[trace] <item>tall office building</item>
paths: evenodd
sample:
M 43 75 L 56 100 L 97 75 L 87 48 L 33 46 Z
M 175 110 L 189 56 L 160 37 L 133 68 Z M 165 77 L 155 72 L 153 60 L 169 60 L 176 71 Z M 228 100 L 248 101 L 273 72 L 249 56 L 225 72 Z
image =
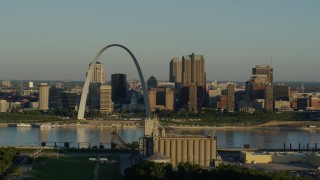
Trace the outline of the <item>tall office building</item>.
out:
M 58 106 L 58 93 L 60 92 L 56 87 L 52 86 L 51 86 L 49 90 L 49 108 L 51 108 L 56 109 Z
M 156 96 L 157 92 L 156 88 L 152 88 L 148 91 L 150 104 L 150 109 L 153 113 L 155 111 L 157 107 L 156 106 L 156 98 L 157 100 Z
M 101 83 L 99 82 L 90 82 L 88 95 L 87 97 L 87 101 L 86 103 L 89 108 L 89 109 L 93 109 L 98 110 L 100 109 L 100 89 Z
M 228 84 L 227 87 L 227 111 L 230 112 L 234 112 L 235 108 L 235 84 Z
M 252 73 L 253 77 L 255 75 L 257 76 L 262 75 L 266 75 L 267 79 L 268 79 L 268 83 L 273 83 L 273 68 L 269 67 L 271 66 L 265 65 L 256 65 L 255 68 L 252 68 Z
M 113 108 L 112 95 L 112 87 L 108 85 L 101 85 L 100 90 L 100 111 L 103 113 L 109 113 L 113 112 Z
M 271 83 L 267 83 L 265 86 L 265 110 L 267 110 L 272 111 L 273 109 L 273 85 Z
M 274 85 L 273 88 L 273 99 L 277 101 L 279 100 L 284 101 L 289 101 L 290 99 L 290 87 L 286 85 L 280 84 L 276 85 Z
M 77 110 L 78 110 L 78 97 L 77 93 L 76 93 L 69 91 L 62 91 L 64 92 L 59 92 L 57 95 L 57 107 L 60 109 Z
M 198 107 L 197 100 L 198 102 L 197 95 L 197 85 L 193 83 L 191 83 L 189 87 L 189 98 L 188 107 L 189 111 L 193 111 L 197 112 Z
M 170 75 L 169 80 L 170 82 L 181 83 L 182 81 L 182 65 L 178 57 L 173 57 L 173 58 L 170 62 Z
M 166 88 L 165 101 L 165 109 L 168 110 L 174 110 L 174 91 L 172 89 L 168 88 Z
M 105 83 L 106 79 L 105 81 L 105 71 L 103 66 L 100 62 L 96 62 L 96 64 L 92 73 L 92 78 L 91 76 L 90 82 L 100 82 L 101 84 Z M 91 64 L 92 63 L 90 63 L 89 68 Z
M 206 82 L 205 65 L 205 63 L 203 55 L 196 55 L 193 53 L 190 55 L 186 55 L 182 57 L 182 85 L 184 86 L 188 86 L 192 83 L 193 83 L 197 86 L 202 86 L 204 87 Z
M 48 110 L 49 104 L 49 87 L 47 83 L 40 83 L 39 86 L 39 101 L 38 99 L 39 109 L 42 110 Z
M 191 83 L 191 78 L 192 72 L 191 74 L 192 69 L 191 62 L 191 58 L 188 56 L 183 56 L 182 59 L 182 86 L 189 86 Z
M 156 88 L 158 86 L 158 82 L 156 78 L 153 76 L 151 76 L 147 81 L 147 87 L 149 91 L 151 88 Z
M 127 81 L 126 74 L 115 73 L 117 74 L 112 74 L 111 77 L 112 95 L 112 101 L 115 103 L 120 103 L 124 102 L 127 98 L 127 92 L 128 90 L 127 85 Z

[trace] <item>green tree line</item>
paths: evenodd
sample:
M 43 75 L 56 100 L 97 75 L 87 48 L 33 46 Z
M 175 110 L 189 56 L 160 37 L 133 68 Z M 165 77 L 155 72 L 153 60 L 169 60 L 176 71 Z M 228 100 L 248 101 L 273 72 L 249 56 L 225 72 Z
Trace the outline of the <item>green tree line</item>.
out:
M 10 147 L 8 148 L 0 148 L 0 172 L 3 173 L 6 169 L 7 167 L 11 165 L 11 164 L 15 159 L 18 155 L 18 150 L 14 148 Z
M 142 161 L 125 170 L 125 179 L 146 180 L 174 180 L 178 179 L 185 180 L 197 180 L 226 179 L 249 180 L 257 180 L 255 179 L 264 180 L 272 180 L 276 179 L 281 180 L 297 180 L 302 178 L 295 177 L 288 171 L 267 172 L 260 170 L 254 170 L 234 165 L 221 165 L 211 170 L 203 169 L 198 165 L 194 165 L 188 162 L 180 163 L 177 165 L 178 170 L 173 170 L 171 164 L 158 163 L 147 161 Z

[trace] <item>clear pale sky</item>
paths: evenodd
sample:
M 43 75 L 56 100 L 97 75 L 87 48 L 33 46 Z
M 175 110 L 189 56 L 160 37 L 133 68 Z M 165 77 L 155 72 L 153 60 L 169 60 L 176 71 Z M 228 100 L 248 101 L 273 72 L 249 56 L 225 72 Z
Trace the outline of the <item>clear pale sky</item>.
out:
M 193 53 L 204 55 L 206 63 L 207 80 L 240 81 L 247 81 L 251 74 L 251 68 L 258 64 L 273 64 L 275 81 L 289 80 L 310 81 L 319 81 L 320 73 L 320 0 L 267 0 L 263 1 L 251 0 L 223 0 L 217 1 L 211 0 L 191 1 L 185 0 L 181 1 L 161 0 L 107 1 L 59 0 L 49 1 L 37 0 L 19 1 L 12 0 L 0 2 L 0 79 L 15 80 L 84 80 L 88 65 L 100 49 L 109 44 L 118 43 L 128 47 L 134 54 L 139 62 L 146 79 L 153 75 L 159 80 L 169 80 L 169 62 L 174 55 L 180 58 L 184 55 Z M 133 62 L 125 51 L 117 47 L 113 47 L 105 52 L 99 61 L 105 66 L 108 80 L 111 73 L 126 73 L 129 79 L 138 78 Z

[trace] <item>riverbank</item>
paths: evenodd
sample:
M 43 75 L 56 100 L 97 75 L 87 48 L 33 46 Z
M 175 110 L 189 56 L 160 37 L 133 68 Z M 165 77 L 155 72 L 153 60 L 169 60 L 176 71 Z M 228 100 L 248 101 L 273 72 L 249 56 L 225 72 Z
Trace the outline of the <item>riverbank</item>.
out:
M 195 124 L 190 125 L 186 124 L 174 125 L 162 125 L 166 129 L 224 129 L 292 129 L 315 130 L 320 130 L 320 122 L 316 121 L 272 121 L 267 123 L 251 126 L 225 126 L 221 125 L 217 126 L 203 125 L 193 125 Z M 124 128 L 122 127 L 131 128 L 143 128 L 142 121 L 113 120 L 83 120 L 79 123 L 65 123 L 61 124 L 55 123 L 35 123 L 29 124 L 24 122 L 22 127 L 19 123 L 0 123 L 0 127 L 7 127 L 9 126 L 23 128 L 50 128 L 71 127 L 94 128 L 110 128 L 114 126 L 118 128 Z

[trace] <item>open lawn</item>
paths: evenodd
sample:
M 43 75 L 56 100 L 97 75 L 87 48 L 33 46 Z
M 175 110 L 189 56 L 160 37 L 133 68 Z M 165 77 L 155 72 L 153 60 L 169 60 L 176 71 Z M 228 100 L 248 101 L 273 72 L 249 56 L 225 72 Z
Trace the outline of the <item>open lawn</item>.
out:
M 98 180 L 107 180 L 105 179 L 112 180 L 120 180 L 121 178 L 116 174 L 117 170 L 116 164 L 112 164 L 102 163 L 100 165 L 99 171 Z
M 95 164 L 94 162 L 89 162 L 89 158 L 95 156 L 60 156 L 59 158 L 55 157 L 45 157 L 40 159 L 36 161 L 30 173 L 33 177 L 27 179 L 38 180 L 57 180 L 55 179 L 64 180 L 76 179 L 79 180 L 85 180 L 92 179 L 94 170 Z M 106 179 L 117 180 L 121 178 L 117 175 L 117 167 L 115 163 L 113 164 L 105 163 L 101 163 L 100 165 L 98 179 L 101 180 Z M 109 160 L 113 160 L 116 158 L 113 156 L 102 156 L 108 158 Z
M 98 177 L 98 180 L 107 180 L 105 179 L 112 180 L 119 180 L 121 179 L 120 176 L 117 175 L 118 170 L 117 168 L 117 164 L 115 163 L 109 164 L 111 163 L 101 163 L 100 165 Z M 114 156 L 108 156 L 107 157 L 109 161 L 112 160 L 116 160 L 116 157 Z M 106 157 L 106 156 L 102 156 L 102 157 Z

